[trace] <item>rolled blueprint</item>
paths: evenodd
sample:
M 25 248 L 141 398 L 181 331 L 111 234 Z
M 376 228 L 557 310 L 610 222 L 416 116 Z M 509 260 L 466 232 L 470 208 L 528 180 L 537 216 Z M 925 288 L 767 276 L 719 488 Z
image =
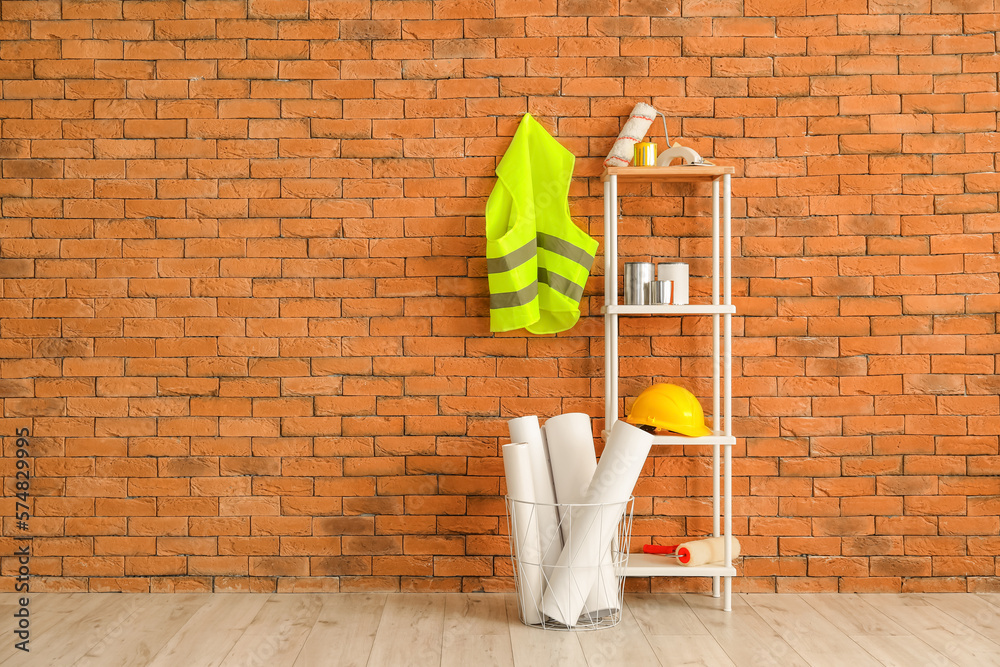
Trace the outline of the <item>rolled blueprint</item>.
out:
M 518 584 L 521 591 L 519 599 L 523 612 L 523 621 L 528 624 L 541 623 L 541 599 L 543 588 L 543 573 L 540 563 L 540 553 L 537 522 L 535 516 L 533 481 L 528 446 L 521 443 L 504 445 L 502 449 L 508 496 L 511 508 L 512 534 L 517 565 Z
M 657 114 L 656 109 L 650 105 L 639 102 L 633 109 L 628 120 L 625 124 L 603 164 L 607 167 L 625 167 L 631 163 L 634 153 L 634 144 L 642 141 Z
M 623 420 L 617 420 L 614 425 L 592 482 L 585 495 L 585 506 L 574 508 L 572 515 L 573 536 L 566 542 L 543 597 L 542 608 L 545 614 L 568 626 L 575 626 L 586 604 L 586 599 L 600 575 L 603 554 L 609 549 L 615 537 L 622 512 L 633 490 L 653 442 L 653 435 L 629 424 Z
M 573 504 L 585 502 L 584 498 L 597 468 L 597 463 L 590 417 L 583 413 L 569 413 L 548 419 L 544 425 L 558 504 Z M 604 611 L 617 609 L 617 596 L 614 584 L 612 555 L 610 545 L 600 560 L 602 568 L 586 599 L 585 612 L 593 617 Z M 563 508 L 560 523 L 564 546 L 575 529 L 572 523 L 574 516 Z
M 582 503 L 598 465 L 597 464 L 590 417 L 582 413 L 568 413 L 548 419 L 545 424 L 545 433 L 557 503 Z M 563 522 L 563 540 L 567 539 L 569 527 L 564 517 Z
M 507 421 L 512 442 L 526 443 L 531 467 L 536 518 L 543 570 L 546 578 L 551 575 L 551 568 L 558 559 L 562 546 L 555 492 L 545 439 L 536 416 L 526 416 Z

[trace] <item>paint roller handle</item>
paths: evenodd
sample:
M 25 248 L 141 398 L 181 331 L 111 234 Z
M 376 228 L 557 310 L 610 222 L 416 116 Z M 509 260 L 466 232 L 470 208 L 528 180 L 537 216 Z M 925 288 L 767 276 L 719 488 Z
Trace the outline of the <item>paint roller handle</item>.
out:
M 675 553 L 678 545 L 670 545 L 668 546 L 647 544 L 643 546 L 643 553 L 650 554 L 657 554 L 670 555 Z

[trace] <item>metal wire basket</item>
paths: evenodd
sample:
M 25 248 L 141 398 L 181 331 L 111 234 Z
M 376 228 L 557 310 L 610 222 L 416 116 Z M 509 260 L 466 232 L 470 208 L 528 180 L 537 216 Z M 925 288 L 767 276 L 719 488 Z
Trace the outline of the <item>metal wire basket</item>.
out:
M 509 537 L 520 621 L 526 625 L 549 630 L 582 631 L 611 627 L 620 623 L 623 605 L 624 575 L 628 557 L 627 547 L 631 533 L 633 498 L 623 502 L 589 504 L 545 503 L 526 502 L 506 497 Z

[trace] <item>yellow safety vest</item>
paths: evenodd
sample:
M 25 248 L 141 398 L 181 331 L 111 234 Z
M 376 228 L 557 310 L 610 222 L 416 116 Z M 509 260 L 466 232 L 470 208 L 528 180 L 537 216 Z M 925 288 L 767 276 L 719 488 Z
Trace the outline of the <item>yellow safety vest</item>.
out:
M 580 318 L 579 302 L 599 243 L 575 225 L 569 214 L 568 193 L 575 159 L 571 152 L 562 146 L 529 114 L 525 114 L 507 151 L 496 169 L 498 180 L 486 204 L 487 269 L 490 294 L 491 331 L 498 332 L 524 328 L 535 334 L 557 333 L 571 328 Z

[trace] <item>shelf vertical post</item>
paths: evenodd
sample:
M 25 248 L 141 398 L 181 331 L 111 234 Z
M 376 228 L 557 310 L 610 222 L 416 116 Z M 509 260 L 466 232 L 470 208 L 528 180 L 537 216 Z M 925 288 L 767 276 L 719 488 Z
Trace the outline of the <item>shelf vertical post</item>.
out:
M 607 307 L 614 303 L 611 297 L 612 293 L 611 281 L 612 277 L 612 271 L 609 264 L 611 236 L 610 207 L 611 186 L 610 177 L 603 182 L 603 213 L 604 253 L 605 273 L 604 286 L 605 290 L 604 297 L 604 306 Z
M 726 173 L 723 177 L 723 198 L 724 278 L 724 303 L 728 306 L 732 304 L 731 271 L 731 188 L 730 175 Z M 732 436 L 732 314 L 726 313 L 724 317 L 724 351 L 725 369 L 724 378 L 724 435 Z M 724 474 L 724 556 L 726 564 L 731 564 L 732 560 L 732 446 L 726 446 L 725 451 Z M 726 576 L 724 582 L 724 611 L 731 611 L 731 576 Z
M 611 225 L 611 177 L 608 177 L 603 183 L 604 245 L 604 332 L 605 336 L 604 367 L 605 423 L 605 430 L 609 430 L 612 418 L 612 411 L 610 399 L 611 391 L 611 364 L 612 354 L 609 348 L 611 344 L 611 314 L 608 309 L 615 302 L 612 298 L 613 291 L 612 278 L 614 273 L 611 267 L 613 263 L 610 246 L 612 242 Z
M 610 174 L 606 183 L 605 198 L 606 222 L 605 258 L 606 288 L 606 305 L 618 305 L 617 272 L 618 200 L 617 175 Z M 618 349 L 618 314 L 606 312 L 605 317 L 606 348 L 605 357 L 608 362 L 606 366 L 605 388 L 606 406 L 605 430 L 609 433 L 618 417 L 618 376 L 619 372 Z
M 719 184 L 718 179 L 712 179 L 712 198 L 712 304 L 717 307 L 720 302 L 720 276 L 719 253 L 720 229 Z M 720 429 L 720 320 L 718 314 L 712 314 L 713 330 L 712 344 L 713 366 L 713 434 L 718 434 Z M 720 534 L 720 483 L 719 479 L 720 445 L 716 443 L 713 447 L 713 536 L 717 538 Z M 720 579 L 717 575 L 713 580 L 713 596 L 718 597 L 720 593 Z

